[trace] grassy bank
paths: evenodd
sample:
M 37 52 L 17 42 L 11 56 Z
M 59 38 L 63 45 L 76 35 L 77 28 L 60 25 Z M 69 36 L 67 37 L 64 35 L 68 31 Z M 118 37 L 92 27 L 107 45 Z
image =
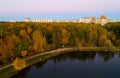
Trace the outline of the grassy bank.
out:
M 28 66 L 29 68 L 29 66 L 41 61 L 43 61 L 50 58 L 54 56 L 56 56 L 63 53 L 75 51 L 79 51 L 76 49 L 72 49 L 70 50 L 65 50 L 58 52 L 46 54 L 36 57 L 32 59 L 26 61 Z

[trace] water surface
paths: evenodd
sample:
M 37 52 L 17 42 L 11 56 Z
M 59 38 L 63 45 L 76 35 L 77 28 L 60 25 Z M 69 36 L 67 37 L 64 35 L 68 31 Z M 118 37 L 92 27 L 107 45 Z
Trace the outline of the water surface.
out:
M 27 68 L 16 75 L 17 76 L 11 77 L 14 78 L 120 78 L 120 59 L 119 54 L 115 53 L 105 52 L 70 52 L 72 53 L 67 53 L 56 56 L 49 59 L 43 62 L 40 62 L 35 64 L 28 68 Z

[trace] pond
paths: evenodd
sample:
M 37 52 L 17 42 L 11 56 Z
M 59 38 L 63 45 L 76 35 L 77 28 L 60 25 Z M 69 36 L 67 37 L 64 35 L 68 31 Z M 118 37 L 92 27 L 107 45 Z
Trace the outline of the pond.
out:
M 25 69 L 19 72 L 16 76 L 12 77 L 13 78 L 120 78 L 120 58 L 119 54 L 115 53 L 107 52 L 70 52 L 68 53 L 60 54 L 60 55 L 53 57 L 45 61 L 37 63 L 28 68 Z

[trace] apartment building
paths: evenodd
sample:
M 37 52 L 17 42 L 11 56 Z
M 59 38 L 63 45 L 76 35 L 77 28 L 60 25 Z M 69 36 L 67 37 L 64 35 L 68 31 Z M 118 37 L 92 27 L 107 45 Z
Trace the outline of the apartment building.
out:
M 80 23 L 92 23 L 104 25 L 109 22 L 108 18 L 107 17 L 103 15 L 104 16 L 102 16 L 99 18 L 97 18 L 94 16 L 90 18 L 88 17 L 78 19 L 70 20 L 56 20 L 42 19 L 35 19 L 31 22 L 38 22 L 45 23 L 52 22 L 50 23 L 55 22 L 67 22 Z M 25 22 L 30 22 L 30 19 L 29 18 L 25 18 Z
M 30 22 L 30 18 L 25 18 L 24 21 L 26 22 Z

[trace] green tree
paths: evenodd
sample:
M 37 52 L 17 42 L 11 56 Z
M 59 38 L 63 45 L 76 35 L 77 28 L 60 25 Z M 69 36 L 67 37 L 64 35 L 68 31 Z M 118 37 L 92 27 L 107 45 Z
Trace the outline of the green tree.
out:
M 115 41 L 115 45 L 117 46 L 120 46 L 120 39 L 119 39 Z
M 115 49 L 115 48 L 111 42 L 111 41 L 107 39 L 104 44 L 104 46 L 107 52 L 108 51 L 114 51 Z

